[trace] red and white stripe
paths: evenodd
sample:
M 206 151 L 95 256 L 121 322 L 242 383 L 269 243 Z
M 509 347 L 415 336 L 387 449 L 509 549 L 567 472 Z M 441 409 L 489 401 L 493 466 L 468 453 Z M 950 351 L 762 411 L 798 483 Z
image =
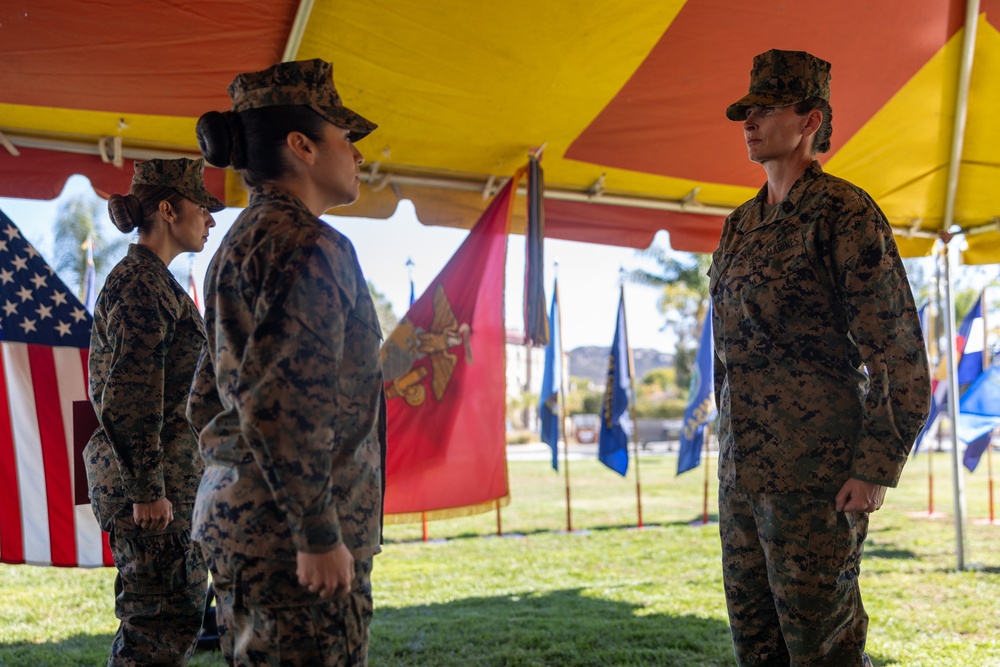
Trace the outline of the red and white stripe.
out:
M 72 401 L 87 400 L 87 372 L 88 350 L 71 347 L 55 347 L 3 341 L 0 357 L 0 562 L 73 567 L 93 567 L 113 565 L 106 534 L 100 529 L 89 505 L 75 506 L 73 488 L 74 473 Z

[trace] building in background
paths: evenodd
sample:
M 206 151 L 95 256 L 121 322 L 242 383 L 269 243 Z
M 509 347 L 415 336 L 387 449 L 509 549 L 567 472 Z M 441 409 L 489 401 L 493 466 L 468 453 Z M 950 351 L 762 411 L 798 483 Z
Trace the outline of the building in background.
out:
M 517 329 L 508 329 L 506 333 L 506 371 L 508 418 L 515 429 L 535 432 L 539 428 L 537 411 L 539 394 L 543 377 L 545 357 L 545 347 L 525 347 L 524 342 L 524 331 Z M 564 377 L 569 377 L 568 357 L 563 351 Z

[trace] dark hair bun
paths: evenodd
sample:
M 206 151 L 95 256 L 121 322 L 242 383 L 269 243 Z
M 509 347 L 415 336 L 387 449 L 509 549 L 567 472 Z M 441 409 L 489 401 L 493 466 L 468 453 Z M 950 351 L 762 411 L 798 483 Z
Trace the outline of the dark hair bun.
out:
M 235 169 L 239 169 L 245 166 L 246 160 L 244 155 L 245 151 L 242 147 L 241 132 L 238 115 L 229 111 L 223 112 L 211 111 L 202 115 L 197 122 L 196 131 L 200 151 L 208 163 L 217 167 L 227 167 L 231 166 Z
M 142 222 L 143 217 L 141 200 L 133 194 L 122 195 L 113 193 L 108 200 L 108 211 L 112 222 L 122 233 L 131 233 Z

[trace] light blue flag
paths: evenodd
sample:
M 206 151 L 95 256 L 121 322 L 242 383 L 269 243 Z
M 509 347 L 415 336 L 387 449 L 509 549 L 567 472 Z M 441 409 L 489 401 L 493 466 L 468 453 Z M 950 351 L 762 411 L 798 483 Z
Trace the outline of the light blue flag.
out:
M 710 301 L 703 324 L 701 337 L 690 384 L 689 400 L 684 416 L 680 439 L 677 475 L 699 466 L 701 458 L 705 428 L 717 415 L 714 393 L 714 350 L 712 320 L 712 306 Z
M 622 289 L 615 335 L 609 358 L 607 381 L 604 398 L 602 405 L 598 455 L 600 461 L 624 477 L 627 471 L 629 461 L 628 452 L 628 442 L 633 428 L 629 411 L 631 388 L 631 376 L 629 364 L 629 353 L 624 304 L 624 294 Z
M 559 323 L 558 286 L 555 282 L 549 318 L 550 339 L 545 352 L 545 363 L 539 401 L 540 438 L 552 448 L 552 468 L 558 471 L 558 450 L 560 410 L 559 404 L 562 381 L 562 354 L 559 348 L 560 338 Z
M 993 430 L 1000 424 L 1000 367 L 991 366 L 985 373 L 981 373 L 960 399 L 960 410 L 957 436 L 968 444 L 963 458 L 963 463 L 970 472 L 975 470 L 979 463 L 981 457 L 990 443 Z

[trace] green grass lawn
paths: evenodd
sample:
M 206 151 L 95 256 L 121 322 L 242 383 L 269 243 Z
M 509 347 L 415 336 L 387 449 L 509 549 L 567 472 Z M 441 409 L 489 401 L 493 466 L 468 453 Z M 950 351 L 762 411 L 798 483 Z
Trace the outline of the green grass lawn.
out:
M 721 582 L 717 525 L 689 525 L 701 519 L 704 474 L 701 468 L 676 478 L 676 458 L 670 456 L 641 459 L 645 529 L 636 531 L 635 477 L 622 478 L 595 462 L 571 462 L 573 525 L 579 531 L 567 535 L 563 476 L 541 462 L 510 462 L 511 504 L 502 510 L 503 532 L 521 536 L 498 537 L 495 513 L 430 523 L 430 542 L 422 543 L 420 525 L 387 525 L 386 544 L 373 573 L 376 609 L 370 656 L 374 666 L 550 666 L 619 665 L 696 666 L 733 665 Z M 986 468 L 965 477 L 969 521 L 965 527 L 966 571 L 957 573 L 949 456 L 935 454 L 935 508 L 945 516 L 927 518 L 928 458 L 923 456 L 909 463 L 899 489 L 890 490 L 885 508 L 874 515 L 862 572 L 862 589 L 871 620 L 868 649 L 875 665 L 1000 667 L 1000 526 L 975 523 L 988 515 Z M 103 666 L 117 621 L 113 615 L 112 571 L 0 566 L 0 666 Z M 218 652 L 196 655 L 194 666 L 224 665 Z M 709 507 L 714 521 L 717 484 L 713 474 Z

